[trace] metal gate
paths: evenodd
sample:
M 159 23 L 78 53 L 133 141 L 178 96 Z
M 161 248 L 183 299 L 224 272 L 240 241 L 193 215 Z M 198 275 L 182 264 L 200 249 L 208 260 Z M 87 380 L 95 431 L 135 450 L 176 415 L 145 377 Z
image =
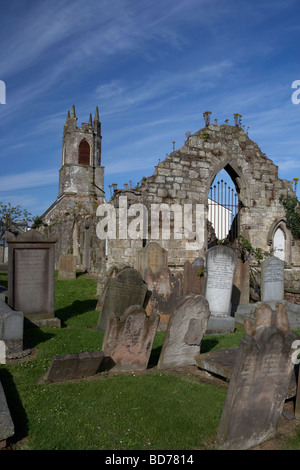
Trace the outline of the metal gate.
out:
M 210 188 L 208 202 L 208 248 L 209 248 L 217 244 L 219 240 L 227 239 L 232 242 L 239 234 L 239 199 L 234 186 L 230 187 L 228 183 L 222 179 L 223 180 L 217 182 Z

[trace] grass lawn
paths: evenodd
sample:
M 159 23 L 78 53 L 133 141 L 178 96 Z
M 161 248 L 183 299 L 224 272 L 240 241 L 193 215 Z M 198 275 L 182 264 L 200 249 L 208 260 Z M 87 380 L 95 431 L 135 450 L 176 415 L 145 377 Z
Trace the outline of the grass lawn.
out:
M 10 440 L 12 448 L 30 450 L 181 450 L 212 449 L 226 394 L 226 389 L 197 381 L 192 378 L 168 374 L 155 368 L 163 342 L 165 333 L 160 331 L 156 335 L 150 360 L 152 368 L 150 373 L 139 374 L 129 373 L 108 374 L 102 373 L 93 378 L 48 385 L 44 383 L 43 378 L 54 355 L 101 350 L 103 333 L 95 330 L 99 314 L 96 310 L 96 281 L 80 273 L 74 281 L 55 281 L 55 315 L 62 320 L 62 328 L 33 328 L 24 330 L 24 348 L 30 348 L 32 353 L 21 360 L 16 360 L 0 366 L 0 377 L 15 427 L 15 434 Z M 229 335 L 205 335 L 200 352 L 238 345 L 244 333 L 243 328 L 238 324 L 236 331 Z M 300 436 L 289 443 L 291 448 L 299 448 Z M 0 285 L 6 285 L 8 275 L 0 272 Z

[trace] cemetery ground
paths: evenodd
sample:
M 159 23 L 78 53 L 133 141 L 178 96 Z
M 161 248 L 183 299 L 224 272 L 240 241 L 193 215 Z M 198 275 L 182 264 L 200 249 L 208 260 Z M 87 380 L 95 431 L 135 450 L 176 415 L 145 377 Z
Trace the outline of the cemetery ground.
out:
M 104 334 L 96 329 L 99 313 L 95 308 L 97 303 L 96 291 L 97 281 L 87 274 L 78 273 L 75 280 L 57 280 L 56 272 L 55 289 L 55 316 L 61 320 L 62 328 L 24 328 L 24 349 L 30 349 L 30 354 L 19 359 L 9 360 L 0 366 L 1 381 L 15 428 L 15 435 L 8 440 L 7 450 L 213 450 L 228 385 L 225 381 L 200 370 L 195 366 L 185 366 L 162 370 L 156 368 L 164 338 L 165 332 L 157 331 L 147 371 L 124 372 L 110 371 L 99 373 L 91 377 L 57 383 L 46 384 L 45 376 L 53 356 L 74 353 L 100 351 Z M 277 438 L 266 442 L 254 449 L 278 450 L 282 449 L 291 450 L 300 449 L 300 421 L 289 420 L 282 416 L 279 425 Z M 243 326 L 237 324 L 234 332 L 226 335 L 204 335 L 201 346 L 201 353 L 238 345 L 244 334 Z M 7 286 L 7 273 L 0 268 L 0 285 Z M 285 408 L 292 413 L 293 401 L 286 402 Z

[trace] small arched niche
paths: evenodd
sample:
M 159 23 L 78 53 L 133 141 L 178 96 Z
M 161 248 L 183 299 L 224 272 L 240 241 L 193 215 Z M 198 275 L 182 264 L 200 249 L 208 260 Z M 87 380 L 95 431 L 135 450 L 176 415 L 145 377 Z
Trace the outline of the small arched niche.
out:
M 86 139 L 84 139 L 80 142 L 79 147 L 79 152 L 78 159 L 78 163 L 82 165 L 90 165 L 90 146 Z
M 289 265 L 291 264 L 291 253 L 292 239 L 290 231 L 287 229 L 285 221 L 281 219 L 272 224 L 268 236 L 268 242 L 269 246 L 271 246 L 273 251 L 273 255 L 285 262 Z

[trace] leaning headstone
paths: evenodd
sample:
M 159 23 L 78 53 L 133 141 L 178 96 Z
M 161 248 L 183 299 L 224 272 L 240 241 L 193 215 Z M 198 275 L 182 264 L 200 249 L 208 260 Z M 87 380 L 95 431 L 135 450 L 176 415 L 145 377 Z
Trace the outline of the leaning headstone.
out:
M 231 314 L 231 300 L 233 285 L 233 280 L 237 262 L 237 256 L 234 250 L 226 246 L 219 245 L 208 249 L 206 255 L 206 273 L 204 291 L 204 295 L 209 303 L 211 314 L 209 320 L 207 333 L 228 333 L 234 331 L 235 321 Z
M 58 280 L 65 280 L 76 279 L 77 258 L 78 257 L 73 255 L 69 254 L 71 255 L 65 255 L 61 256 L 59 260 L 58 273 Z
M 277 327 L 268 325 L 282 320 L 278 319 L 283 312 L 277 312 L 274 316 L 270 307 L 266 306 L 267 311 L 258 311 L 255 324 L 246 326 L 247 333 L 241 341 L 238 349 L 218 430 L 217 439 L 217 448 L 223 450 L 246 450 L 267 440 L 275 437 L 279 420 L 288 391 L 294 367 L 292 359 L 294 340 L 299 337 L 295 334 Z M 281 325 L 286 326 L 286 321 Z
M 189 260 L 186 260 L 184 264 L 183 283 L 183 296 L 194 295 L 198 295 L 198 294 L 202 295 L 203 291 L 204 275 L 204 259 L 198 256 L 191 264 Z
M 182 274 L 180 273 L 173 275 L 168 267 L 164 267 L 157 269 L 154 273 L 149 266 L 144 272 L 144 280 L 146 283 L 151 294 L 149 299 L 145 308 L 148 315 L 154 312 L 158 313 L 160 317 L 159 328 L 160 331 L 166 331 L 170 316 L 175 309 L 179 299 L 182 298 Z
M 164 249 L 156 242 L 149 242 L 146 246 L 137 252 L 137 268 L 139 272 L 143 275 L 145 269 L 149 267 L 154 272 L 159 269 L 168 266 L 168 252 Z
M 5 394 L 0 380 L 0 448 L 5 447 L 6 441 L 9 437 L 13 436 L 15 432 L 14 425 L 14 424 L 11 417 L 10 411 L 8 407 Z
M 284 299 L 284 263 L 285 262 L 274 256 L 270 256 L 262 262 L 261 273 L 261 302 L 274 301 L 279 301 Z
M 60 382 L 62 381 L 82 378 L 95 375 L 99 370 L 104 357 L 103 351 L 98 351 L 94 352 L 87 352 L 53 356 L 45 378 L 46 383 Z
M 23 339 L 24 321 L 24 317 L 23 312 L 16 311 L 10 308 L 7 304 L 0 300 L 0 339 L 5 343 L 6 349 L 6 358 L 17 358 L 22 357 L 28 353 L 23 350 Z
M 109 318 L 103 341 L 102 348 L 105 355 L 105 360 L 109 359 L 113 366 L 113 370 L 143 370 L 147 369 L 154 339 L 156 333 L 159 320 L 159 315 L 154 313 L 148 316 L 143 308 L 138 305 L 133 305 L 126 309 L 123 315 L 119 316 L 112 313 Z
M 145 301 L 148 288 L 140 273 L 135 268 L 126 268 L 119 273 L 116 277 L 110 279 L 106 289 L 105 296 L 96 329 L 101 331 L 105 331 L 110 314 L 113 313 L 118 316 L 121 316 L 130 305 L 138 305 L 143 306 Z
M 35 230 L 30 230 L 17 237 L 10 233 L 6 237 L 9 250 L 8 277 L 8 304 L 12 309 L 23 312 L 28 325 L 60 327 L 60 320 L 54 316 L 54 268 L 55 246 L 56 241 L 47 238 Z
M 185 297 L 178 305 L 176 309 L 170 318 L 168 325 L 164 342 L 158 363 L 158 368 L 162 369 L 186 365 L 195 365 L 195 357 L 200 351 L 202 339 L 206 331 L 208 320 L 210 313 L 208 302 L 204 297 L 200 295 Z

